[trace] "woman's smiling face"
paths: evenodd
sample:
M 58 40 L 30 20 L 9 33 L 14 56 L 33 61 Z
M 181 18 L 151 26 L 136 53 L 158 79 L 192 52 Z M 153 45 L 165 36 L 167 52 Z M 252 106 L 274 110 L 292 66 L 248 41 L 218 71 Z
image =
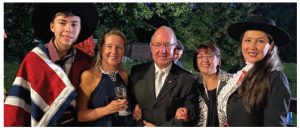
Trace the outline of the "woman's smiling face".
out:
M 255 63 L 262 60 L 266 55 L 267 53 L 271 48 L 271 44 L 269 39 L 266 33 L 262 31 L 256 30 L 249 30 L 245 32 L 242 38 L 241 47 L 242 45 L 242 53 L 245 60 L 246 61 L 251 63 Z

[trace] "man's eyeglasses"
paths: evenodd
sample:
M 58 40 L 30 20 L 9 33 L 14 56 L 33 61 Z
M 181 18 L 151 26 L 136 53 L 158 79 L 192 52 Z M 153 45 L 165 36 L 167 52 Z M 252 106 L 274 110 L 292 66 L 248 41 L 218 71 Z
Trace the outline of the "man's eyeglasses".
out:
M 175 45 L 175 44 L 168 43 L 166 44 L 155 43 L 151 43 L 151 44 L 153 47 L 158 49 L 162 47 L 168 48 L 168 49 Z

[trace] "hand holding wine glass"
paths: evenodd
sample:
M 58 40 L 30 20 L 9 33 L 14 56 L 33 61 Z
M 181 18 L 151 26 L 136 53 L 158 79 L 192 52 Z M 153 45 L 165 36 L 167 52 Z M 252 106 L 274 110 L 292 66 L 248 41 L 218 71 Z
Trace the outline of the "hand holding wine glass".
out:
M 125 110 L 126 104 L 127 106 L 127 101 L 125 100 L 112 100 L 107 106 L 107 108 L 111 114 L 122 110 Z
M 116 99 L 121 100 L 126 100 L 127 98 L 127 94 L 126 87 L 122 86 L 119 86 L 115 87 L 115 89 Z M 123 110 L 119 111 L 119 115 L 122 116 L 126 116 L 132 113 L 126 110 L 127 108 L 127 106 L 125 106 L 125 110 Z

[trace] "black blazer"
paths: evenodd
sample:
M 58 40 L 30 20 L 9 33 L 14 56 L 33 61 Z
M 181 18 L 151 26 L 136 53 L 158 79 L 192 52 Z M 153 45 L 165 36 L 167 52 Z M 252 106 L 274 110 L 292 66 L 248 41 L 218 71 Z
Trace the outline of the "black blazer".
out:
M 245 109 L 243 101 L 243 96 L 237 96 L 237 91 L 231 95 L 228 101 L 227 106 L 227 112 L 228 122 L 229 126 L 280 126 L 286 126 L 286 118 L 289 106 L 290 100 L 290 93 L 289 84 L 287 79 L 284 73 L 280 71 L 272 71 L 268 77 L 271 89 L 266 95 L 266 98 L 263 105 L 262 103 L 253 114 L 249 115 Z
M 142 120 L 145 120 L 158 126 L 192 126 L 196 124 L 196 120 L 199 113 L 199 93 L 197 87 L 198 85 L 197 78 L 190 73 L 173 63 L 169 74 L 166 79 L 164 85 L 156 99 L 155 92 L 155 67 L 153 62 L 149 62 L 133 66 L 131 70 L 129 85 L 131 91 L 132 97 L 135 103 L 139 104 L 142 110 Z M 175 119 L 175 115 L 176 111 L 179 107 L 186 107 L 189 112 L 189 121 L 184 122 Z

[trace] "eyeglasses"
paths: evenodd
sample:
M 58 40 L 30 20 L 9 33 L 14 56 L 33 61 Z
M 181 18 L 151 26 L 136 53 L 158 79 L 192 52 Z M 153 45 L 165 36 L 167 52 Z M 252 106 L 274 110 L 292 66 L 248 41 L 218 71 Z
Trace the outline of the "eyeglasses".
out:
M 156 43 L 152 43 L 151 41 L 151 44 L 154 48 L 159 49 L 159 48 L 164 47 L 168 49 L 169 49 L 176 44 L 166 43 L 167 44 Z
M 197 58 L 199 60 L 209 59 L 213 59 L 215 55 L 213 54 L 209 54 L 211 55 L 198 55 Z

